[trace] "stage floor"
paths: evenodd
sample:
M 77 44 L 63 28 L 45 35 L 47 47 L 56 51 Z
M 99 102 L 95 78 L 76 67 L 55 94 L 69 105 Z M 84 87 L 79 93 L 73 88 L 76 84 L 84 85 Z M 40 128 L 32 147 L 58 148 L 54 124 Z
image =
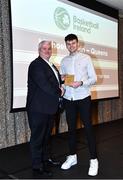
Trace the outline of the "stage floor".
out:
M 96 137 L 98 155 L 99 163 L 99 173 L 94 179 L 123 179 L 123 118 L 122 120 L 118 120 L 94 126 L 94 129 Z M 19 145 L 3 149 L 0 150 L 0 179 L 48 179 L 50 178 L 43 175 L 38 177 L 34 177 L 32 173 L 31 166 L 31 161 L 29 149 L 29 143 Z M 78 160 L 78 164 L 74 166 L 68 170 L 61 170 L 60 167 L 50 167 L 53 173 L 53 177 L 50 179 L 93 179 L 93 177 L 87 175 L 89 163 L 89 154 L 87 144 L 84 133 L 84 129 L 77 129 L 77 146 Z M 54 157 L 62 162 L 64 161 L 66 156 L 68 153 L 68 145 L 67 140 L 68 134 L 66 133 L 56 135 L 52 136 L 52 153 Z

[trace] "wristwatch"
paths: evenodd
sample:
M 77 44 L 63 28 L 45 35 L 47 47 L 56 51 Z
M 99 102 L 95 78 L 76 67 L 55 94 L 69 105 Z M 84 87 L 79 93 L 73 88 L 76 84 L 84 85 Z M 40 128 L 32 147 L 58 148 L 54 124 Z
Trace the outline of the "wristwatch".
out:
M 79 81 L 81 82 L 80 86 L 84 85 L 83 84 L 83 81 Z

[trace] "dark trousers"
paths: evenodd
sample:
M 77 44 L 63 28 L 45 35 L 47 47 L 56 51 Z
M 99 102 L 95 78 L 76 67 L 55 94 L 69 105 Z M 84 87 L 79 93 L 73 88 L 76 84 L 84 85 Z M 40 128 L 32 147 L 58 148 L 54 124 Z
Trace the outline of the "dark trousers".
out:
M 64 99 L 66 113 L 66 117 L 68 126 L 68 135 L 69 147 L 70 153 L 71 155 L 76 154 L 76 127 L 78 111 L 80 113 L 80 117 L 83 122 L 86 135 L 89 149 L 90 154 L 90 158 L 93 159 L 97 158 L 96 147 L 95 139 L 92 128 L 91 117 L 91 98 L 90 96 L 86 98 L 81 100 L 72 101 Z
M 31 132 L 30 142 L 30 146 L 32 159 L 32 167 L 35 168 L 40 168 L 41 165 L 42 167 L 43 162 L 47 160 L 49 155 L 48 148 L 49 139 L 51 135 L 51 130 L 53 126 L 53 115 L 39 113 L 37 112 L 28 112 L 28 119 Z

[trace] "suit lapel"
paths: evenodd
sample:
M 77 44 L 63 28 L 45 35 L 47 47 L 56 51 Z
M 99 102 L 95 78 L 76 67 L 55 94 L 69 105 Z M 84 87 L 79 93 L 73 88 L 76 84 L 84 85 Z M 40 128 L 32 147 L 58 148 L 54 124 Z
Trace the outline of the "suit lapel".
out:
M 40 57 L 38 58 L 41 63 L 41 64 L 44 68 L 44 70 L 49 81 L 54 84 L 59 85 L 60 80 L 59 83 L 52 69 L 47 62 Z M 58 77 L 59 77 L 59 73 L 58 73 Z M 54 65 L 56 71 L 56 68 L 57 69 Z M 58 72 L 58 69 L 57 71 Z
M 53 67 L 56 71 L 57 72 L 60 84 L 61 84 L 61 77 L 59 72 L 56 66 L 54 64 L 52 65 Z

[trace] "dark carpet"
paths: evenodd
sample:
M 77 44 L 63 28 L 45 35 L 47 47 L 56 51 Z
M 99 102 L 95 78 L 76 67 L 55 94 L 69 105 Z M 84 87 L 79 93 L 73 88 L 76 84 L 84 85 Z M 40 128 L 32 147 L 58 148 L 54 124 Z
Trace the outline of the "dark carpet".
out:
M 84 129 L 77 129 L 77 145 L 78 163 L 77 165 L 68 170 L 61 170 L 60 167 L 50 167 L 53 173 L 53 177 L 51 179 L 123 179 L 123 119 L 110 122 L 97 125 L 94 126 L 94 130 L 96 137 L 98 155 L 99 163 L 99 173 L 96 177 L 91 177 L 87 175 L 89 164 L 89 155 L 87 143 L 84 132 Z M 29 147 L 29 143 L 19 145 L 10 147 L 0 150 L 0 179 L 49 179 L 49 178 L 44 175 L 36 177 L 34 177 L 31 168 L 31 161 Z M 64 161 L 66 156 L 68 153 L 68 145 L 67 141 L 68 135 L 67 133 L 60 133 L 62 134 L 52 135 L 52 154 L 57 160 Z

